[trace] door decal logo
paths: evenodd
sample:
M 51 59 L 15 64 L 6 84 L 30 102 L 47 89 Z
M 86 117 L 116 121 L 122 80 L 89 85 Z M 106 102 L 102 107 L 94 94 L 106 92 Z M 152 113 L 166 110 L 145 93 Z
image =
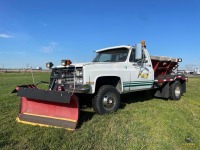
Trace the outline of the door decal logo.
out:
M 148 79 L 149 75 L 149 69 L 147 68 L 141 68 L 140 72 L 139 70 L 138 78 L 144 79 Z
M 149 73 L 140 73 L 139 76 L 139 78 L 147 79 L 149 75 Z

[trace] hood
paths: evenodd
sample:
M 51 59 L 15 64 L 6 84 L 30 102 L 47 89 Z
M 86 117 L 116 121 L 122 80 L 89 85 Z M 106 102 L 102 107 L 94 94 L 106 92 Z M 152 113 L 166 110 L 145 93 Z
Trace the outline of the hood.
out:
M 83 63 L 73 63 L 69 66 L 82 67 L 83 67 L 83 66 L 92 64 L 92 62 L 87 62 Z
M 86 62 L 84 63 L 73 63 L 69 66 L 65 66 L 68 67 L 81 67 L 91 65 L 95 65 L 100 64 L 98 65 L 111 64 L 116 64 L 116 62 Z M 55 68 L 63 68 L 63 66 L 59 65 L 60 66 L 56 66 Z M 125 63 L 123 62 L 122 62 L 120 63 Z M 119 62 L 118 61 L 118 63 L 119 63 Z M 55 67 L 53 67 L 53 68 L 54 68 Z
M 85 63 L 74 63 L 69 66 L 82 67 L 87 65 L 91 65 L 104 64 L 112 64 L 121 63 L 125 63 L 123 62 L 89 62 Z
M 92 62 L 88 62 L 86 63 L 73 63 L 69 66 L 65 66 L 67 67 L 82 67 L 86 65 L 92 64 Z M 63 68 L 64 66 L 60 65 L 58 66 L 52 68 Z

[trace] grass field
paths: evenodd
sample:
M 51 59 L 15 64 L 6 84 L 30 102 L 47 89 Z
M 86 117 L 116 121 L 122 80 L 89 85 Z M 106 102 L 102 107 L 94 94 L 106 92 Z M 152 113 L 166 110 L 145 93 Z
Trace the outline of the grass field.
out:
M 64 149 L 69 150 L 78 149 L 76 150 L 87 149 L 134 149 L 139 150 L 143 149 L 156 150 L 177 149 L 175 150 L 190 149 L 200 149 L 200 78 L 190 78 L 187 84 L 187 92 L 182 97 L 180 101 L 170 101 L 153 98 L 147 93 L 146 94 L 142 92 L 124 95 L 122 97 L 123 103 L 122 101 L 121 109 L 115 113 L 102 116 L 95 114 L 91 108 L 86 108 L 81 111 L 81 119 L 79 124 L 79 128 L 75 131 L 68 131 L 64 129 L 43 127 L 27 125 L 15 122 L 19 109 L 19 97 L 15 96 L 15 94 L 11 94 L 11 91 L 18 85 L 32 83 L 31 73 L 25 74 L 0 74 L 0 149 L 42 149 L 46 150 L 51 149 Z M 48 81 L 49 73 L 34 73 L 35 81 L 43 80 Z

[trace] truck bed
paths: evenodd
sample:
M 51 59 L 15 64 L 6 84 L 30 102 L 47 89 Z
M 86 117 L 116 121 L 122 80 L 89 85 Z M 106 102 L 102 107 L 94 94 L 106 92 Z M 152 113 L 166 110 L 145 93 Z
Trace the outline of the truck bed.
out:
M 176 58 L 174 58 L 163 56 L 151 56 L 152 65 L 153 65 L 155 79 L 159 77 L 160 76 L 168 75 L 172 73 L 174 69 L 176 69 L 178 67 L 178 63 L 180 59 Z

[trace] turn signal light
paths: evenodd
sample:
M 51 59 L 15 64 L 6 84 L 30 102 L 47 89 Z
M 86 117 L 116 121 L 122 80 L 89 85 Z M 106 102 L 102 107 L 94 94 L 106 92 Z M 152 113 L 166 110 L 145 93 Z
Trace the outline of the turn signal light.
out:
M 53 67 L 53 63 L 52 62 L 48 62 L 47 64 L 46 62 L 46 67 L 50 69 Z

